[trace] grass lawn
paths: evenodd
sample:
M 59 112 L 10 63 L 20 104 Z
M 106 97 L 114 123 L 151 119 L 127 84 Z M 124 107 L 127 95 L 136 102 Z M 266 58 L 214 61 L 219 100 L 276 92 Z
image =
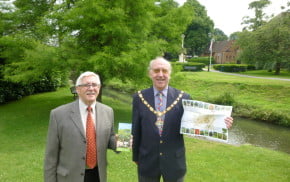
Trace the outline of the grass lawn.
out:
M 12 102 L 5 105 L 0 105 L 0 139 L 1 143 L 0 152 L 0 182 L 41 182 L 43 178 L 43 170 L 42 170 L 46 136 L 50 110 L 55 107 L 73 100 L 68 88 L 63 88 L 55 92 L 39 94 L 27 97 L 19 101 Z M 284 182 L 290 181 L 290 155 L 285 153 L 270 150 L 249 145 L 234 146 L 206 141 L 185 137 L 187 153 L 187 158 L 188 170 L 185 182 L 202 181 L 236 181 L 263 182 L 267 181 Z M 109 164 L 108 169 L 108 182 L 137 182 L 136 168 L 135 164 L 131 161 L 131 152 L 124 152 L 117 154 L 109 150 L 108 157 Z M 104 90 L 103 102 L 113 107 L 115 112 L 116 127 L 118 122 L 131 122 L 131 97 L 125 94 L 121 94 L 110 90 Z
M 205 101 L 212 102 L 218 97 L 227 93 L 233 95 L 234 99 L 237 104 L 242 104 L 252 106 L 259 108 L 261 112 L 273 111 L 284 113 L 290 113 L 290 82 L 288 81 L 262 79 L 243 77 L 212 72 L 178 72 L 172 77 L 171 84 L 172 85 L 177 88 L 181 88 L 192 96 L 192 99 Z
M 238 74 L 243 74 L 252 76 L 263 77 L 279 78 L 288 79 L 290 79 L 290 72 L 285 70 L 281 70 L 279 75 L 275 75 L 275 71 L 270 72 L 266 70 L 252 70 L 254 71 L 241 72 Z

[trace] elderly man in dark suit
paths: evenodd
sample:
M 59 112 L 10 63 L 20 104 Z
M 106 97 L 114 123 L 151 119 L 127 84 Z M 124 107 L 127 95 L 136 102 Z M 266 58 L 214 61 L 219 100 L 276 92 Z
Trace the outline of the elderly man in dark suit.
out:
M 100 80 L 98 75 L 92 72 L 85 72 L 78 77 L 76 84 L 76 89 L 79 99 L 71 103 L 57 107 L 51 111 L 47 140 L 44 167 L 44 182 L 106 182 L 107 180 L 106 172 L 107 162 L 107 149 L 109 148 L 114 150 L 116 149 L 116 145 L 114 129 L 114 116 L 112 108 L 109 107 L 96 101 L 100 88 Z
M 138 176 L 139 182 L 159 182 L 162 176 L 164 182 L 183 182 L 186 171 L 186 166 L 185 149 L 183 136 L 180 132 L 181 119 L 183 114 L 182 99 L 188 99 L 191 97 L 184 92 L 168 86 L 171 72 L 171 66 L 168 61 L 161 57 L 158 57 L 151 61 L 149 67 L 149 75 L 153 83 L 153 87 L 140 91 L 133 96 L 133 112 L 132 121 L 133 149 L 133 160 L 138 166 Z M 231 117 L 225 119 L 228 128 L 231 127 L 233 121 Z

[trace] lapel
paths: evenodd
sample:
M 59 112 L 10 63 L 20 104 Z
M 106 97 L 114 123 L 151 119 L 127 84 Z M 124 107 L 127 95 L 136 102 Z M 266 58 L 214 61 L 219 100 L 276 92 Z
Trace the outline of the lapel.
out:
M 153 87 L 150 88 L 146 90 L 143 91 L 145 92 L 142 92 L 144 98 L 148 103 L 149 105 L 155 109 L 155 99 Z M 152 127 L 153 129 L 154 127 L 154 132 L 159 135 L 158 133 L 159 133 L 158 129 L 155 124 L 156 120 L 157 119 L 155 114 L 149 110 L 142 102 L 142 106 L 143 104 L 145 108 L 146 107 L 146 110 L 148 114 L 147 117 L 148 115 L 148 120 L 150 120 L 146 122 L 150 122 L 150 123 Z
M 172 104 L 176 98 L 175 97 L 174 92 L 172 88 L 173 87 L 168 86 L 167 101 L 166 108 Z
M 95 117 L 96 119 L 95 124 L 96 128 L 95 126 L 97 140 L 100 138 L 102 130 L 100 129 L 103 128 L 102 125 L 104 122 L 101 122 L 103 118 L 101 117 L 102 115 L 101 111 L 102 113 L 101 104 L 97 102 L 96 103 L 95 108 L 95 112 L 96 116 Z M 97 143 L 97 144 L 99 143 L 98 140 Z
M 155 99 L 153 87 L 151 87 L 147 93 L 146 95 L 146 99 L 145 99 L 150 105 L 151 106 L 155 109 Z
M 77 100 L 74 102 L 73 103 L 71 109 L 70 116 L 73 122 L 78 129 L 81 134 L 82 135 L 84 139 L 86 139 L 83 126 L 80 113 L 79 108 L 79 101 Z
M 176 98 L 177 97 L 175 92 L 173 88 L 169 86 L 168 85 L 167 101 L 166 108 L 170 106 L 175 100 Z M 163 137 L 167 136 L 168 133 L 167 132 L 168 128 L 166 128 L 170 125 L 170 121 L 167 119 L 170 118 L 172 119 L 172 116 L 170 111 L 166 113 L 165 116 L 163 126 L 163 135 L 162 135 Z M 173 107 L 172 110 L 174 109 Z

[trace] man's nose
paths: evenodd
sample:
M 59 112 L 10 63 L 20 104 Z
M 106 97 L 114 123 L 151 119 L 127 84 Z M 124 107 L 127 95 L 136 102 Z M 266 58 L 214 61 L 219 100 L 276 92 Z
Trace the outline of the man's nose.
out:
M 159 76 L 163 76 L 164 75 L 163 70 L 159 69 L 161 70 L 158 70 L 157 75 Z

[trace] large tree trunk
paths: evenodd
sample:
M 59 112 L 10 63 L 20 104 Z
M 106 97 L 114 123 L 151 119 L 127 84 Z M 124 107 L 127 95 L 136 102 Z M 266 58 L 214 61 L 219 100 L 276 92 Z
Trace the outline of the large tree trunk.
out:
M 281 63 L 282 62 L 277 62 L 276 65 L 275 71 L 275 75 L 280 75 Z

